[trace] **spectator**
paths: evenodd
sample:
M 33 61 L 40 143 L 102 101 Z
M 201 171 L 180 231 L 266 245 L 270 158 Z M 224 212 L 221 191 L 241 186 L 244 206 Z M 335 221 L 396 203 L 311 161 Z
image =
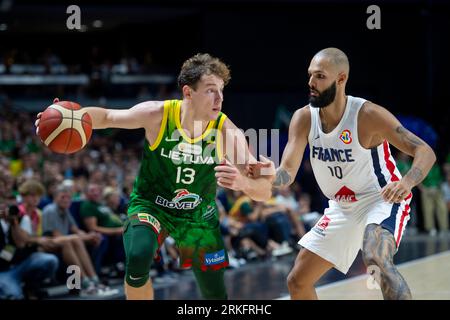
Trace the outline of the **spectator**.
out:
M 54 242 L 61 245 L 62 253 L 62 259 L 66 265 L 76 265 L 80 267 L 82 286 L 87 294 L 107 295 L 111 294 L 111 290 L 101 284 L 95 271 L 89 254 L 85 246 L 85 242 L 97 246 L 101 243 L 101 235 L 94 232 L 86 233 L 78 228 L 69 211 L 71 203 L 71 189 L 64 185 L 59 185 L 55 191 L 54 196 L 54 202 L 45 207 L 43 213 L 43 233 L 53 238 Z
M 48 181 L 46 185 L 46 188 L 47 192 L 45 196 L 41 198 L 39 203 L 38 208 L 42 210 L 44 207 L 53 202 L 54 193 L 55 189 L 60 182 L 61 181 L 55 180 L 57 179 L 53 179 L 49 181 Z
M 269 239 L 269 233 L 268 226 L 259 220 L 260 211 L 254 209 L 252 200 L 241 192 L 234 191 L 233 194 L 236 200 L 233 204 L 229 212 L 229 226 L 232 237 L 231 239 L 233 247 L 239 251 L 238 256 L 250 260 L 259 256 L 263 258 L 269 256 L 275 248 L 280 247 L 273 240 Z
M 277 204 L 275 198 L 273 198 L 264 203 L 258 203 L 255 209 L 259 211 L 259 219 L 267 225 L 269 233 L 269 238 L 275 241 L 275 242 L 281 246 L 275 246 L 275 247 L 271 255 L 278 256 L 291 253 L 294 250 L 289 246 L 293 245 L 291 238 L 291 233 L 292 227 L 287 207 L 283 205 Z
M 39 182 L 35 180 L 28 180 L 19 186 L 19 192 L 22 199 L 22 203 L 18 206 L 19 208 L 19 214 L 21 218 L 21 225 L 30 235 L 39 237 L 43 235 L 42 228 L 42 211 L 37 207 L 40 201 L 41 196 L 45 193 L 45 189 L 43 185 Z
M 41 286 L 44 280 L 53 278 L 58 267 L 58 260 L 56 256 L 52 254 L 37 251 L 32 247 L 26 245 L 26 235 L 21 228 L 19 222 L 19 209 L 15 205 L 8 207 L 5 200 L 0 199 L 0 299 L 21 299 L 34 297 L 34 295 Z M 28 294 L 25 293 L 22 284 L 25 283 L 25 290 Z
M 76 240 L 71 237 L 53 237 L 49 237 L 47 233 L 44 237 L 43 228 L 43 223 L 42 212 L 37 207 L 41 195 L 46 191 L 40 182 L 33 180 L 28 180 L 19 187 L 19 191 L 23 201 L 18 207 L 19 211 L 19 221 L 22 232 L 21 240 L 24 241 L 23 246 L 28 245 L 35 249 L 49 253 L 55 253 L 61 255 L 62 260 L 68 265 L 78 265 L 82 270 L 82 283 L 81 294 L 92 295 L 103 294 L 96 285 L 92 278 L 85 278 L 85 274 L 94 278 L 95 274 L 88 271 L 88 274 L 83 272 L 87 266 L 85 252 L 83 252 L 84 245 L 80 239 Z
M 279 192 L 275 198 L 275 202 L 279 205 L 284 206 L 288 213 L 289 219 L 292 224 L 294 230 L 293 230 L 297 238 L 302 237 L 306 232 L 302 220 L 297 217 L 297 213 L 299 209 L 299 204 L 295 197 L 295 193 L 291 189 L 293 186 L 294 188 L 298 185 L 295 183 L 291 186 L 285 186 L 279 189 Z
M 296 199 L 295 195 L 290 186 L 282 186 L 278 191 L 278 193 L 275 198 L 276 204 L 282 205 L 288 208 L 293 211 L 297 211 L 298 209 L 298 203 Z
M 123 221 L 127 218 L 126 212 L 126 208 L 124 199 L 122 199 L 118 190 L 112 187 L 106 187 L 103 192 L 103 196 L 105 204 L 109 209 Z
M 431 236 L 435 236 L 437 232 L 435 224 L 435 215 L 436 217 L 441 235 L 445 235 L 448 231 L 449 225 L 447 208 L 441 188 L 441 184 L 443 180 L 438 164 L 434 164 L 432 168 L 427 176 L 420 186 L 422 205 L 422 210 L 424 217 L 424 223 L 425 229 Z
M 123 262 L 125 258 L 122 236 L 123 230 L 121 219 L 111 211 L 111 209 L 106 206 L 101 204 L 102 192 L 100 185 L 91 182 L 88 186 L 86 194 L 86 200 L 81 203 L 80 211 L 80 215 L 87 230 L 91 232 L 94 231 L 102 234 L 101 251 L 97 255 L 95 263 L 97 272 L 101 272 L 99 268 L 103 265 L 103 260 L 110 257 L 113 263 Z
M 450 170 L 447 170 L 446 173 L 446 179 L 442 184 L 442 190 L 447 207 L 447 212 L 450 212 Z
M 322 215 L 319 212 L 311 210 L 311 197 L 310 195 L 306 193 L 302 193 L 299 198 L 298 202 L 299 204 L 299 208 L 297 212 L 297 218 L 302 224 L 305 228 L 305 231 L 309 231 L 320 219 Z

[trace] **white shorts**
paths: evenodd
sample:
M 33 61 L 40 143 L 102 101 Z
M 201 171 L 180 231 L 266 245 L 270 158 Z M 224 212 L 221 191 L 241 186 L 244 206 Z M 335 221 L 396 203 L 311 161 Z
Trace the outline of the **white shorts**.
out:
M 399 245 L 404 231 L 409 218 L 411 195 L 406 198 L 401 203 L 391 204 L 385 202 L 380 198 L 374 199 L 353 205 L 344 209 L 335 201 L 329 201 L 329 208 L 325 209 L 324 215 L 309 232 L 302 237 L 298 243 L 303 247 L 330 262 L 342 273 L 346 274 L 353 263 L 360 249 L 362 249 L 364 232 L 367 225 L 372 224 L 376 224 L 380 225 L 391 232 L 394 236 L 398 250 Z

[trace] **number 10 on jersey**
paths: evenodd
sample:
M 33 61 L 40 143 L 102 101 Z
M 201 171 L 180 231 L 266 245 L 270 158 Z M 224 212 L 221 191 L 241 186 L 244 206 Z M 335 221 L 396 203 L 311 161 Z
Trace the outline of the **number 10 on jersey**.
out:
M 339 166 L 332 167 L 328 166 L 327 166 L 330 171 L 331 175 L 334 177 L 339 178 L 337 179 L 342 179 L 343 175 L 342 172 L 342 168 Z

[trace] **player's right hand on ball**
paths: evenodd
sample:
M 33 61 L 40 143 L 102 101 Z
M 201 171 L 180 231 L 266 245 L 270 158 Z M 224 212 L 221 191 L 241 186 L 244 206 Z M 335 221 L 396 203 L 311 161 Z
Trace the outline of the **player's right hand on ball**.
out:
M 39 124 L 41 116 L 43 112 L 39 112 L 36 117 L 35 125 L 36 129 L 36 135 L 39 135 Z M 54 104 L 58 102 L 59 102 L 59 98 L 54 98 L 53 103 Z

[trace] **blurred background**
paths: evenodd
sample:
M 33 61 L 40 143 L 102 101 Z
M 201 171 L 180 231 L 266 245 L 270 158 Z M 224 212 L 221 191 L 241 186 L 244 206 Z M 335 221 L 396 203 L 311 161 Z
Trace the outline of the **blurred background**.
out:
M 120 286 L 124 272 L 121 228 L 126 212 L 126 205 L 139 164 L 144 137 L 142 130 L 96 130 L 88 146 L 74 155 L 56 155 L 47 150 L 35 135 L 35 114 L 50 105 L 54 97 L 78 102 L 82 106 L 93 105 L 111 108 L 129 108 L 142 101 L 182 98 L 175 81 L 182 62 L 198 52 L 207 52 L 222 59 L 231 68 L 232 80 L 225 90 L 224 111 L 241 129 L 280 129 L 279 155 L 287 142 L 287 130 L 292 112 L 308 103 L 307 69 L 312 56 L 318 51 L 329 46 L 341 48 L 350 59 L 350 75 L 346 94 L 363 97 L 385 107 L 398 117 L 404 126 L 429 143 L 438 155 L 438 161 L 423 184 L 415 190 L 410 223 L 405 236 L 422 236 L 425 240 L 447 238 L 450 194 L 449 106 L 450 6 L 447 1 L 306 1 L 298 0 L 236 1 L 232 0 L 124 2 L 78 1 L 81 12 L 81 29 L 69 30 L 66 25 L 68 2 L 0 0 L 0 202 L 3 206 L 2 227 L 2 252 L 7 251 L 0 260 L 0 294 L 3 280 L 11 293 L 0 298 L 124 298 Z M 218 202 L 221 209 L 222 229 L 232 261 L 231 268 L 240 270 L 250 263 L 263 265 L 273 259 L 285 259 L 286 266 L 277 271 L 281 282 L 262 298 L 276 298 L 286 291 L 284 280 L 297 249 L 296 242 L 320 218 L 327 203 L 316 183 L 306 155 L 296 181 L 290 189 L 282 190 L 267 204 L 254 203 L 240 194 L 222 190 L 218 190 Z M 170 289 L 185 273 L 177 264 L 177 249 L 169 237 L 161 251 L 162 261 L 151 270 L 156 286 L 156 297 L 186 299 L 181 290 Z M 50 272 L 36 279 L 11 275 L 11 271 L 36 252 L 47 253 L 38 257 Z M 68 290 L 66 267 L 74 261 L 82 261 L 83 286 L 81 290 Z M 34 248 L 23 252 L 17 248 L 12 232 L 16 224 L 34 236 Z M 56 226 L 43 218 L 42 210 L 54 213 L 56 207 L 67 209 L 71 217 L 57 233 Z M 370 15 L 366 10 L 373 3 L 381 8 L 381 30 L 369 30 L 365 24 Z M 394 151 L 400 172 L 405 173 L 411 165 L 411 157 Z M 240 298 L 259 298 L 242 293 L 243 287 L 235 286 L 230 296 Z M 20 209 L 15 219 L 5 213 L 15 206 Z M 57 237 L 67 234 L 78 235 L 57 241 Z M 193 282 L 186 274 L 187 292 Z M 71 251 L 75 260 L 63 259 Z M 84 249 L 88 252 L 89 262 L 85 261 Z M 354 274 L 363 272 L 361 266 Z

